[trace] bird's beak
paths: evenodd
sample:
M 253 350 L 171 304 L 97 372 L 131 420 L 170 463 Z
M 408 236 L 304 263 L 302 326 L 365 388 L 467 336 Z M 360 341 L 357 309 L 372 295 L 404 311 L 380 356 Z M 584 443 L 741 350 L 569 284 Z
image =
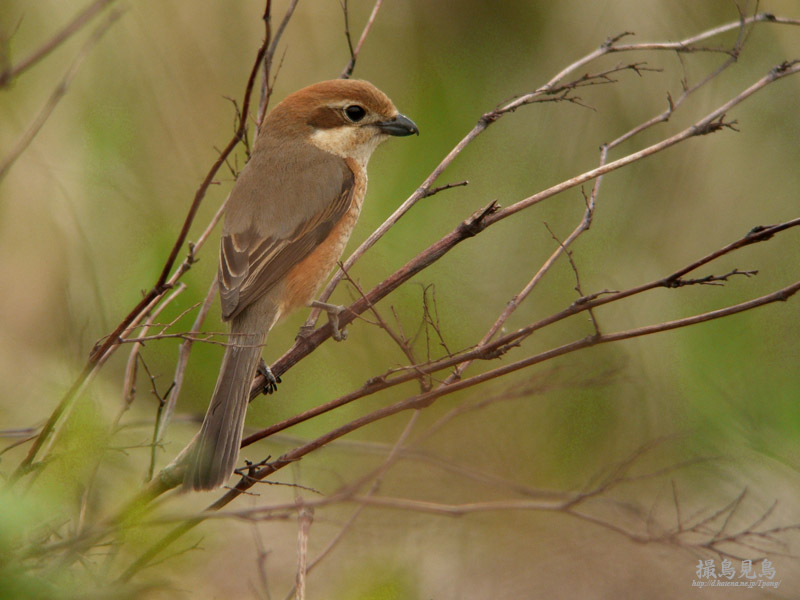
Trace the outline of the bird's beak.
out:
M 419 131 L 417 125 L 409 118 L 402 114 L 398 113 L 393 119 L 376 123 L 377 127 L 384 133 L 394 136 L 407 136 L 413 134 L 419 135 Z

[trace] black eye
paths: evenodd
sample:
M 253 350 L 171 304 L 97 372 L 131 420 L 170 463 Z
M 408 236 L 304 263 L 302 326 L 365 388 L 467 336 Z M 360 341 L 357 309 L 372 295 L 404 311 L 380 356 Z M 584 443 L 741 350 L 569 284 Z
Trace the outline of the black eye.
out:
M 346 107 L 344 111 L 346 116 L 350 121 L 355 122 L 359 122 L 364 118 L 366 114 L 366 110 L 362 107 L 358 105 L 351 105 Z

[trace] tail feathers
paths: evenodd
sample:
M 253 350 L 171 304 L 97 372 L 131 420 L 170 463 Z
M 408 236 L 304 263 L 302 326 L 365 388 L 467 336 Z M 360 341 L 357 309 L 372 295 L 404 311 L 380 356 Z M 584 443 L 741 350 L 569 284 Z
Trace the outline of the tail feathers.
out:
M 263 335 L 257 341 L 237 340 L 237 345 L 227 346 L 212 399 L 200 430 L 193 442 L 187 457 L 187 467 L 183 486 L 184 490 L 210 490 L 225 484 L 234 471 L 240 447 L 244 422 L 248 405 L 250 385 L 260 357 Z

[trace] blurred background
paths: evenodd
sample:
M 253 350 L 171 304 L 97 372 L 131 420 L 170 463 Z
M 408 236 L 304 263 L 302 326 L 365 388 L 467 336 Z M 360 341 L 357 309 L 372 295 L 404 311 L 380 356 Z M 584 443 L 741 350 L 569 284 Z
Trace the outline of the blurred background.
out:
M 157 278 L 199 184 L 235 128 L 235 111 L 264 32 L 261 0 L 202 2 L 147 0 L 113 4 L 123 14 L 87 56 L 52 115 L 0 183 L 0 419 L 3 449 L 18 440 L 9 430 L 40 427 L 78 373 L 95 341 L 109 333 Z M 748 491 L 729 524 L 737 532 L 771 509 L 765 528 L 799 524 L 800 310 L 797 298 L 700 326 L 593 348 L 445 398 L 421 414 L 411 440 L 456 406 L 506 394 L 508 400 L 460 416 L 413 448 L 418 455 L 401 460 L 383 477 L 381 495 L 460 504 L 513 497 L 499 479 L 539 490 L 580 490 L 652 441 L 666 438 L 636 463 L 632 475 L 650 473 L 702 458 L 711 460 L 619 486 L 586 510 L 600 519 L 652 536 L 676 526 L 676 513 L 710 515 Z M 419 125 L 421 136 L 385 144 L 371 160 L 368 200 L 348 248 L 354 249 L 409 195 L 485 112 L 513 96 L 529 92 L 615 34 L 634 32 L 629 42 L 677 40 L 739 18 L 734 2 L 685 0 L 517 1 L 385 0 L 353 73 L 376 84 Z M 309 599 L 611 597 L 677 598 L 689 594 L 698 559 L 715 556 L 674 545 L 637 543 L 625 535 L 563 513 L 505 511 L 474 514 L 457 519 L 412 511 L 366 509 L 309 579 Z M 740 129 L 697 138 L 605 177 L 593 226 L 572 248 L 584 293 L 632 287 L 663 276 L 763 225 L 797 218 L 800 183 L 800 79 L 788 77 L 754 96 L 728 114 Z M 576 74 L 640 60 L 659 72 L 618 74 L 615 83 L 580 90 L 581 106 L 562 102 L 524 107 L 498 121 L 462 153 L 436 184 L 469 180 L 469 185 L 421 201 L 350 272 L 367 290 L 490 201 L 510 204 L 597 165 L 600 146 L 667 108 L 667 95 L 680 96 L 682 79 L 694 85 L 725 60 L 725 54 L 642 53 L 609 56 Z M 111 359 L 76 405 L 40 475 L 0 497 L 0 550 L 7 552 L 100 519 L 125 501 L 146 479 L 157 400 L 143 371 L 121 432 L 108 433 L 120 409 L 127 347 Z M 557 245 L 579 222 L 585 206 L 580 190 L 571 190 L 503 222 L 461 245 L 380 304 L 385 316 L 394 308 L 407 334 L 420 328 L 424 289 L 435 306 L 444 340 L 451 351 L 473 345 Z M 295 581 L 297 522 L 294 517 L 251 524 L 230 519 L 204 524 L 166 551 L 167 560 L 143 572 L 127 592 L 133 597 L 283 598 Z M 604 333 L 688 316 L 766 294 L 798 280 L 797 232 L 725 257 L 696 276 L 757 269 L 758 276 L 733 278 L 726 286 L 661 290 L 596 311 Z M 352 390 L 406 359 L 383 331 L 357 320 L 345 344 L 326 343 L 286 375 L 278 394 L 252 403 L 247 427 L 263 427 Z M 274 480 L 308 487 L 264 486 L 232 506 L 242 508 L 328 494 L 380 464 L 410 418 L 404 413 L 355 433 L 278 473 Z M 301 1 L 278 47 L 273 105 L 298 87 L 338 76 L 349 58 L 341 6 L 336 0 Z M 673 118 L 618 147 L 610 158 L 618 158 L 677 132 L 722 104 L 784 60 L 800 59 L 800 27 L 762 23 L 751 29 L 739 62 L 692 96 Z M 164 530 L 149 526 L 120 535 L 113 564 L 98 547 L 73 567 L 16 565 L 0 585 L 6 597 L 75 597 L 87 589 L 100 589 Z M 92 31 L 91 25 L 0 91 L 0 161 L 30 126 Z M 5 0 L 0 5 L 4 63 L 15 64 L 53 36 L 85 3 Z M 216 378 L 222 348 L 197 343 L 157 467 L 166 465 L 196 431 Z M 416 393 L 411 383 L 363 400 L 247 449 L 242 456 L 257 461 L 283 452 L 375 408 Z M 509 332 L 563 308 L 577 298 L 573 270 L 563 258 L 506 325 Z M 188 287 L 159 319 L 187 331 L 216 271 L 217 231 L 183 280 Z M 778 591 L 752 590 L 752 596 L 798 597 L 797 537 L 786 531 L 768 551 L 740 548 L 741 554 L 773 561 Z M 592 333 L 583 316 L 539 333 L 503 360 L 509 362 Z M 314 558 L 338 533 L 357 507 L 345 504 L 317 511 L 308 541 Z M 179 341 L 148 342 L 142 353 L 160 395 L 170 387 Z M 223 167 L 203 203 L 189 239 L 196 240 L 230 190 L 233 174 Z M 271 363 L 290 347 L 306 313 L 300 313 L 272 332 L 264 356 Z M 214 500 L 219 494 L 168 497 L 160 510 L 185 516 Z M 374 2 L 349 1 L 353 41 L 360 35 Z M 800 19 L 800 8 L 793 0 L 763 0 L 759 10 Z M 0 472 L 7 477 L 28 449 L 25 444 L 0 454 Z M 216 302 L 204 329 L 223 331 Z M 492 474 L 498 482 L 475 481 L 458 470 Z M 730 48 L 735 30 L 705 43 Z M 332 298 L 344 304 L 355 293 L 342 284 Z M 289 3 L 275 1 L 273 28 Z M 416 348 L 425 357 L 424 334 Z

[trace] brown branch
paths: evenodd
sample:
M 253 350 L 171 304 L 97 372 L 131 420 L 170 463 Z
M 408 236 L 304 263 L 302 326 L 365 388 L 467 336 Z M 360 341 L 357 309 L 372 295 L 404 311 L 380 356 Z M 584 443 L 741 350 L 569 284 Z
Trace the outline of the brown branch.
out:
M 515 362 L 419 395 L 413 396 L 386 407 L 376 410 L 335 429 L 316 439 L 283 455 L 251 476 L 255 479 L 261 479 L 336 439 L 371 423 L 406 410 L 428 406 L 441 397 L 494 379 L 533 365 L 583 349 L 601 344 L 620 341 L 685 327 L 736 314 L 779 301 L 786 301 L 800 290 L 800 281 L 775 292 L 741 303 L 724 308 L 676 320 L 614 333 L 589 336 Z M 220 499 L 222 507 L 232 500 L 234 496 L 253 485 L 241 483 Z M 250 443 L 265 436 L 251 435 L 245 442 Z M 216 503 L 208 509 L 215 510 Z
M 493 122 L 523 105 L 531 103 L 532 99 L 549 94 L 558 87 L 565 78 L 601 57 L 612 52 L 631 52 L 643 50 L 686 50 L 689 45 L 751 23 L 778 23 L 794 25 L 800 25 L 800 20 L 777 18 L 767 13 L 760 13 L 751 17 L 718 27 L 674 43 L 651 43 L 620 45 L 616 43 L 623 37 L 631 34 L 627 32 L 609 39 L 596 50 L 579 59 L 566 67 L 545 84 L 533 92 L 520 97 L 484 115 L 473 128 L 456 145 L 442 160 L 417 190 L 398 207 L 348 258 L 344 263 L 345 269 L 350 270 L 356 261 L 370 248 L 407 212 L 420 200 L 426 196 L 426 192 L 453 161 Z M 323 301 L 327 299 L 341 279 L 337 273 L 324 289 L 320 297 Z M 320 312 L 314 309 L 306 322 L 306 326 L 314 325 Z M 690 50 L 696 52 L 707 51 L 699 48 Z
M 287 8 L 282 20 L 273 36 L 271 30 L 271 1 L 267 0 L 264 17 L 266 32 L 265 44 L 269 45 L 263 60 L 263 68 L 262 91 L 258 114 L 256 131 L 260 128 L 267 111 L 269 100 L 271 96 L 275 79 L 277 72 L 270 82 L 270 72 L 277 46 L 297 6 L 299 0 L 292 0 Z
M 370 423 L 404 410 L 421 408 L 443 396 L 561 355 L 600 343 L 605 343 L 682 327 L 736 313 L 780 300 L 786 300 L 800 289 L 800 282 L 772 294 L 717 311 L 680 320 L 613 334 L 594 335 L 482 374 L 415 396 L 363 416 L 285 454 L 241 481 L 234 488 L 208 507 L 208 511 L 219 510 L 255 483 L 314 450 Z M 715 131 L 730 124 L 723 119 L 727 111 L 769 83 L 797 71 L 794 64 L 786 63 L 690 128 L 657 144 L 587 172 L 559 185 L 522 200 L 505 209 L 500 209 L 493 203 L 460 225 L 450 234 L 419 255 L 350 307 L 349 322 L 408 279 L 440 258 L 458 243 L 481 232 L 487 226 L 560 192 L 598 177 L 695 136 Z M 466 146 L 491 123 L 530 100 L 522 97 L 485 114 L 473 130 L 462 140 L 404 205 L 406 210 L 424 195 L 439 175 Z M 164 548 L 203 519 L 199 517 L 187 521 L 141 555 L 122 576 L 124 581 L 152 560 Z M 630 289 L 625 296 L 610 294 L 583 298 L 551 320 L 533 325 L 540 327 L 583 310 L 632 295 Z M 294 364 L 330 335 L 330 326 L 324 326 L 311 334 L 309 349 L 293 354 L 297 345 L 281 358 L 283 371 Z M 513 337 L 506 336 L 495 342 L 493 352 L 497 356 L 526 337 L 525 333 L 515 332 Z M 373 244 L 381 235 L 381 228 L 385 231 L 404 213 L 398 209 L 370 238 Z M 463 361 L 470 353 L 465 353 L 423 366 L 433 372 L 448 361 Z M 171 482 L 179 479 L 174 471 L 163 476 L 173 475 Z M 759 241 L 757 232 L 747 244 Z M 480 350 L 486 359 L 489 346 Z M 544 87 L 533 94 L 547 94 Z M 381 386 L 379 380 L 372 391 Z M 161 487 L 169 485 L 162 480 Z M 359 257 L 354 254 L 349 261 Z
M 216 173 L 225 160 L 242 138 L 247 124 L 246 119 L 242 119 L 233 137 L 211 167 L 196 193 L 178 237 L 154 286 L 119 324 L 115 330 L 100 344 L 94 348 L 82 370 L 47 421 L 25 457 L 9 478 L 8 485 L 12 485 L 30 468 L 43 445 L 49 438 L 56 425 L 69 410 L 77 393 L 82 389 L 96 366 L 106 359 L 118 344 L 120 335 L 137 319 L 141 319 L 151 305 L 160 299 L 170 286 L 165 285 L 170 271 L 188 235 L 189 230 L 202 200 Z M 266 49 L 266 40 L 259 49 L 248 79 L 242 106 L 242 115 L 247 114 L 256 75 Z
M 347 65 L 338 78 L 348 79 L 351 76 L 354 69 L 357 58 L 366 39 L 373 25 L 378 12 L 380 10 L 383 0 L 376 0 L 370 15 L 355 48 L 353 48 L 350 37 L 348 13 L 347 8 L 347 1 L 343 0 L 343 7 L 345 22 L 345 33 L 350 53 L 350 58 Z
M 372 423 L 407 410 L 427 407 L 439 398 L 560 356 L 596 345 L 628 339 L 676 329 L 736 314 L 779 301 L 786 301 L 800 290 L 800 280 L 791 285 L 767 295 L 721 309 L 681 319 L 609 334 L 595 335 L 587 337 L 486 372 L 425 393 L 410 397 L 362 416 L 284 454 L 274 461 L 239 481 L 236 485 L 215 502 L 208 506 L 202 516 L 188 520 L 177 527 L 142 554 L 123 574 L 120 581 L 126 581 L 147 564 L 166 547 L 213 513 L 221 509 L 258 482 L 316 450 L 345 435 Z M 165 485 L 177 485 L 180 480 L 180 473 L 172 473 L 173 479 Z
M 287 513 L 297 513 L 343 503 L 357 503 L 356 516 L 366 507 L 419 512 L 443 516 L 459 517 L 483 512 L 534 511 L 558 512 L 622 535 L 637 544 L 658 543 L 710 551 L 716 554 L 741 560 L 744 558 L 726 550 L 723 546 L 733 544 L 766 555 L 767 550 L 749 541 L 753 538 L 760 542 L 781 544 L 774 536 L 800 529 L 798 524 L 777 526 L 761 530 L 759 528 L 773 512 L 777 502 L 773 503 L 754 522 L 731 534 L 720 536 L 745 498 L 746 489 L 730 503 L 714 512 L 710 517 L 663 532 L 642 534 L 577 509 L 588 501 L 605 496 L 614 487 L 664 476 L 704 462 L 708 459 L 695 459 L 638 475 L 627 474 L 635 462 L 659 441 L 640 447 L 631 457 L 620 462 L 619 466 L 598 484 L 588 487 L 582 492 L 560 493 L 537 498 L 507 498 L 499 500 L 457 503 L 443 503 L 408 498 L 379 496 L 373 493 L 359 495 L 356 487 L 349 487 L 331 495 L 310 501 L 287 503 L 208 514 L 206 518 L 260 521 L 286 517 Z M 721 518 L 725 522 L 715 531 L 707 526 Z M 154 522 L 171 522 L 175 519 L 166 518 Z M 677 504 L 677 497 L 673 481 L 673 491 Z M 775 550 L 769 550 L 770 554 L 776 554 Z
M 633 44 L 611 44 L 610 52 L 621 52 L 645 50 L 650 51 L 672 51 L 684 53 L 701 52 L 729 52 L 729 50 L 718 49 L 703 47 L 697 47 L 696 44 L 736 29 L 741 29 L 743 26 L 760 23 L 782 24 L 800 26 L 800 19 L 777 17 L 770 13 L 762 12 L 749 17 L 738 19 L 676 42 L 660 42 Z
M 725 115 L 733 108 L 766 86 L 780 79 L 800 72 L 800 63 L 787 63 L 775 67 L 766 75 L 715 110 L 681 131 L 657 143 L 573 177 L 504 208 L 500 208 L 494 203 L 477 212 L 373 289 L 366 297 L 352 304 L 340 318 L 340 326 L 345 326 L 367 309 L 368 303 L 374 304 L 412 277 L 435 262 L 461 242 L 476 235 L 486 228 L 502 220 L 558 194 L 667 149 L 696 136 L 719 130 Z M 311 352 L 332 334 L 331 325 L 324 325 L 294 344 L 272 367 L 274 374 L 279 376 Z M 446 158 L 420 188 L 344 263 L 343 269 L 348 269 L 360 255 L 358 250 L 370 248 L 369 239 L 376 240 L 403 215 L 401 209 L 411 200 L 421 198 L 424 190 L 429 188 L 433 180 L 448 162 Z M 471 134 L 464 138 L 448 156 L 457 153 L 490 123 L 510 109 L 506 106 L 482 116 L 483 128 L 476 127 Z M 323 299 L 329 294 L 341 278 L 339 274 L 334 276 L 322 294 Z M 251 399 L 264 385 L 263 376 L 259 376 L 251 388 Z M 316 318 L 313 310 L 306 325 L 310 326 Z
M 496 358 L 538 330 L 584 311 L 622 300 L 658 288 L 674 288 L 674 281 L 695 270 L 725 255 L 752 244 L 772 239 L 778 233 L 800 225 L 800 217 L 793 220 L 767 227 L 756 227 L 743 237 L 662 278 L 623 291 L 589 295 L 576 301 L 565 309 L 493 341 L 487 338 L 480 344 L 466 351 L 422 365 L 418 364 L 408 368 L 405 373 L 391 377 L 387 374 L 373 378 L 360 389 L 310 409 L 248 436 L 241 442 L 243 447 L 297 424 L 366 396 L 409 381 L 418 377 L 420 373 L 431 374 L 443 369 L 474 360 L 488 360 Z M 251 397 L 257 396 L 262 389 L 251 389 Z M 281 368 L 280 361 L 273 366 L 273 371 Z M 323 331 L 324 327 L 311 334 L 316 336 Z M 448 386 L 458 379 L 447 379 Z
M 70 65 L 61 81 L 57 84 L 47 101 L 28 128 L 10 151 L 0 163 L 0 183 L 4 179 L 13 165 L 28 147 L 38 134 L 66 93 L 84 61 L 111 26 L 120 18 L 123 12 L 115 10 L 111 12 L 95 30 L 82 46 Z
M 262 72 L 260 88 L 260 95 L 259 106 L 256 119 L 256 125 L 254 137 L 258 137 L 258 131 L 266 113 L 268 104 L 272 91 L 270 78 L 271 57 L 267 51 L 262 62 Z M 264 12 L 262 16 L 265 26 L 265 42 L 268 46 L 272 31 L 271 27 L 272 11 L 272 4 L 271 0 L 266 0 Z M 250 150 L 248 145 L 247 150 L 247 156 L 250 157 Z
M 0 88 L 8 86 L 11 81 L 36 64 L 68 39 L 74 35 L 90 22 L 92 18 L 116 0 L 95 0 L 51 38 L 40 47 L 15 65 L 0 72 Z

